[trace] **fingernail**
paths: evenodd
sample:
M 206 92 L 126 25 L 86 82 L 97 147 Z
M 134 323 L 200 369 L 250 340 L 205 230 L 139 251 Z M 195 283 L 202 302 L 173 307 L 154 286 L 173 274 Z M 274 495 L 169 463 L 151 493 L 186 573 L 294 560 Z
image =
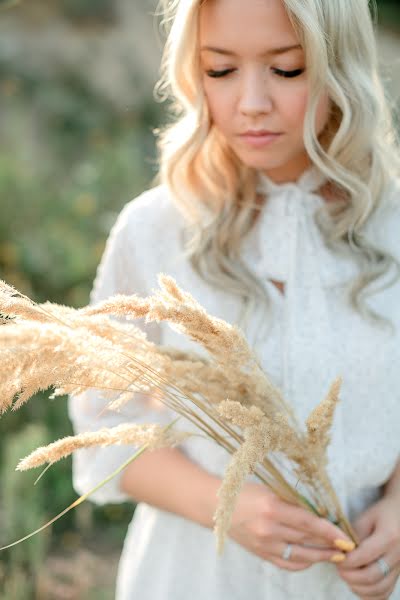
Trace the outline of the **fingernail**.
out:
M 354 542 L 341 539 L 335 539 L 334 542 L 335 546 L 339 549 L 345 552 L 350 552 L 350 551 L 354 550 L 355 546 Z
M 346 555 L 342 553 L 337 553 L 333 555 L 332 555 L 330 559 L 331 562 L 335 563 L 339 563 L 346 559 Z

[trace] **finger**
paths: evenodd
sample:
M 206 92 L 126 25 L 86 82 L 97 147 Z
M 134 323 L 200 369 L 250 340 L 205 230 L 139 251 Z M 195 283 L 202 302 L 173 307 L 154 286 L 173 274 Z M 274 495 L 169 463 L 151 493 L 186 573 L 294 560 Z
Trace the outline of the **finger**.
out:
M 346 570 L 341 568 L 341 565 L 338 566 L 338 570 L 343 580 L 344 580 L 350 585 L 365 586 L 369 586 L 374 585 L 380 582 L 383 578 L 383 574 L 379 568 L 378 564 L 376 562 L 367 566 L 352 570 Z
M 321 518 L 301 508 L 283 502 L 279 511 L 278 519 L 281 524 L 306 532 L 308 536 L 322 538 L 334 545 L 335 540 L 341 539 L 351 542 L 350 538 L 339 528 L 325 518 Z
M 361 600 L 389 600 L 391 594 L 393 590 L 388 591 L 390 592 L 385 592 L 383 595 L 375 596 L 371 599 L 367 597 L 361 597 L 360 595 Z
M 375 561 L 363 567 L 351 570 L 345 569 L 344 565 L 349 559 L 350 555 L 347 555 L 345 561 L 337 567 L 339 576 L 350 585 L 373 585 L 380 582 L 384 577 L 378 563 Z M 396 577 L 400 571 L 400 562 L 397 553 L 393 553 L 385 556 L 385 560 L 392 571 L 389 574 L 395 573 Z
M 308 563 L 300 563 L 292 561 L 281 559 L 283 558 L 279 558 L 272 556 L 267 560 L 273 564 L 278 567 L 290 571 L 300 571 L 308 568 L 312 565 Z
M 327 549 L 331 549 L 333 552 L 338 550 L 333 544 L 330 545 L 325 538 L 319 537 L 312 537 L 308 534 L 306 532 L 279 524 L 276 529 L 276 539 L 283 540 L 287 543 L 292 543 L 304 545 L 306 547 Z
M 355 585 L 350 588 L 359 596 L 365 598 L 371 598 L 374 600 L 378 597 L 382 596 L 387 598 L 394 585 L 394 577 L 387 576 L 378 583 L 370 586 L 361 586 Z
M 386 537 L 381 533 L 375 533 L 360 543 L 358 547 L 347 555 L 346 559 L 339 568 L 345 570 L 352 570 L 366 566 L 375 561 L 386 553 L 387 549 L 387 542 Z
M 365 597 L 359 596 L 360 600 L 389 600 L 391 591 L 388 595 L 388 593 L 384 593 L 383 595 L 376 596 L 372 599 L 369 597 Z
M 336 551 L 331 549 L 326 550 L 309 548 L 301 545 L 292 544 L 290 560 L 299 563 L 307 563 L 314 564 L 320 562 L 330 562 L 333 556 L 337 557 L 341 556 L 345 559 L 345 554 Z M 283 553 L 287 545 L 286 543 L 278 542 L 269 546 L 269 552 L 277 558 L 282 558 Z
M 368 510 L 361 514 L 358 518 L 353 525 L 353 527 L 360 540 L 363 540 L 371 535 L 373 531 L 374 527 L 374 522 L 375 522 L 370 510 Z
M 305 537 L 301 543 L 306 547 L 328 549 L 330 549 L 337 552 L 338 551 L 337 547 L 330 544 L 325 540 L 327 539 L 319 538 L 311 538 L 307 536 L 308 537 Z

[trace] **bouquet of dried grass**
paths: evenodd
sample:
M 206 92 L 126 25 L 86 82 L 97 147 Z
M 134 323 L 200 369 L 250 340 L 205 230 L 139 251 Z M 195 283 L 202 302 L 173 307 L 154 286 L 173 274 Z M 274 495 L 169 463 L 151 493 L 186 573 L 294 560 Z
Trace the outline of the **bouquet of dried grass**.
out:
M 0 282 L 0 313 L 2 317 L 0 331 L 0 412 L 18 409 L 38 391 L 54 387 L 52 398 L 66 394 L 77 395 L 90 388 L 97 388 L 108 401 L 106 410 L 119 410 L 125 403 L 134 401 L 136 391 L 156 398 L 195 425 L 199 434 L 215 441 L 232 455 L 218 493 L 218 504 L 214 517 L 218 553 L 222 552 L 237 497 L 247 476 L 252 473 L 281 498 L 329 519 L 340 527 L 357 543 L 356 535 L 346 518 L 327 474 L 327 450 L 335 408 L 339 398 L 341 378 L 333 382 L 326 396 L 308 417 L 305 428 L 300 426 L 291 408 L 263 371 L 240 330 L 226 322 L 209 315 L 190 294 L 182 291 L 171 277 L 159 274 L 159 290 L 149 297 L 117 295 L 96 305 L 77 309 L 51 303 L 37 304 L 4 282 Z M 118 473 L 145 450 L 178 444 L 196 433 L 174 430 L 175 421 L 167 426 L 127 423 L 114 427 L 67 437 L 35 450 L 18 464 L 17 469 L 24 470 L 55 462 L 81 448 L 119 444 L 139 444 L 140 450 L 106 479 L 41 528 L 24 538 L 33 535 L 79 504 Z M 131 321 L 139 318 L 156 322 L 164 321 L 202 346 L 209 353 L 207 358 L 154 344 Z M 290 465 L 290 479 L 285 472 L 283 461 Z

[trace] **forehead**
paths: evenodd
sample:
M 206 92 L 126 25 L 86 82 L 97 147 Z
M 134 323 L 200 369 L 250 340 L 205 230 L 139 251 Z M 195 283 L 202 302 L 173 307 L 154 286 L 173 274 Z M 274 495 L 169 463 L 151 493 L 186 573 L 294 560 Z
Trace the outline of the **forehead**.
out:
M 200 10 L 199 34 L 201 45 L 225 46 L 238 53 L 254 50 L 278 47 L 299 43 L 298 38 L 287 14 L 282 0 L 206 0 Z

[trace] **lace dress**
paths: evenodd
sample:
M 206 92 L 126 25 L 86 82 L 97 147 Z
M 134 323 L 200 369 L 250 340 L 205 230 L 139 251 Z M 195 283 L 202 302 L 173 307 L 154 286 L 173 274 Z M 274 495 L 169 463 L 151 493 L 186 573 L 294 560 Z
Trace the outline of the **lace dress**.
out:
M 392 321 L 396 328 L 395 336 L 367 322 L 351 306 L 346 295 L 349 283 L 359 270 L 353 256 L 336 254 L 327 248 L 315 222 L 315 211 L 326 203 L 317 192 L 324 180 L 320 172 L 312 166 L 294 183 L 276 184 L 259 172 L 259 192 L 267 194 L 267 200 L 253 229 L 243 242 L 242 257 L 269 292 L 272 300 L 273 322 L 268 336 L 258 335 L 262 308 L 255 310 L 247 331 L 247 337 L 268 374 L 281 388 L 302 422 L 326 393 L 335 377 L 342 375 L 341 401 L 336 412 L 329 451 L 329 473 L 347 515 L 351 520 L 380 497 L 381 487 L 390 476 L 400 455 L 399 423 L 400 419 L 400 282 L 366 299 L 369 306 Z M 338 576 L 334 564 L 319 563 L 304 571 L 291 573 L 253 555 L 228 537 L 223 556 L 217 557 L 213 532 L 188 520 L 140 502 L 129 526 L 120 561 L 116 586 L 116 600 L 248 600 L 301 600 L 349 600 L 356 597 Z M 233 294 L 212 287 L 201 279 L 182 255 L 181 236 L 185 222 L 173 203 L 165 186 L 159 186 L 145 192 L 125 206 L 110 234 L 91 294 L 92 304 L 117 293 L 148 295 L 157 285 L 157 273 L 162 272 L 172 275 L 181 287 L 193 294 L 211 314 L 236 324 L 241 313 L 241 301 Z M 166 409 L 150 409 L 139 395 L 121 414 L 98 415 L 104 403 L 99 394 L 91 390 L 81 395 L 69 398 L 69 414 L 76 432 L 116 425 L 125 420 L 168 423 L 173 415 Z M 73 456 L 73 483 L 78 493 L 85 493 L 134 453 L 134 447 L 118 446 L 110 448 L 79 450 Z M 378 210 L 367 224 L 366 234 L 378 247 L 386 249 L 400 259 L 400 182 L 396 179 L 389 187 Z M 212 473 L 222 476 L 229 460 L 227 453 L 211 441 L 193 438 L 179 446 L 190 458 Z M 153 341 L 183 349 L 199 351 L 199 347 L 164 324 L 139 324 Z M 91 500 L 99 504 L 131 500 L 119 488 L 120 477 L 116 478 L 93 495 Z M 285 283 L 284 294 L 273 284 L 272 279 Z M 399 584 L 391 597 L 400 600 Z

